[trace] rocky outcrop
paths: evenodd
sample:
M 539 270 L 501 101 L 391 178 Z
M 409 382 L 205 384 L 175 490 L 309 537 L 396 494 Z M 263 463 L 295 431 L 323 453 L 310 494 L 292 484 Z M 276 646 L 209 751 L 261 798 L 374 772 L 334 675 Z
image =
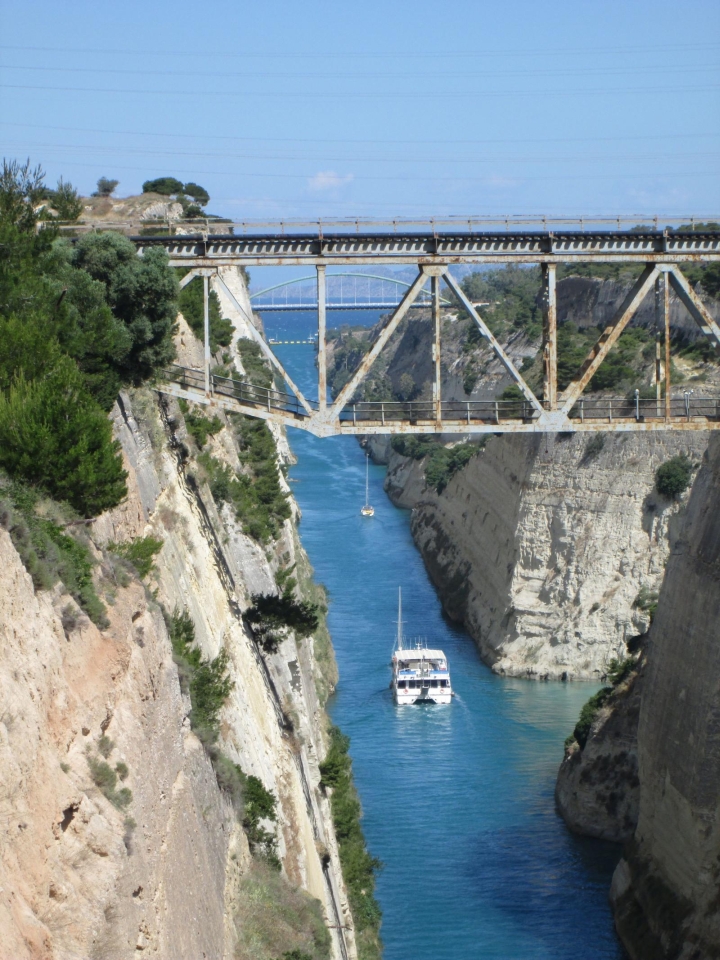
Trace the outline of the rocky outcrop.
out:
M 637 732 L 642 690 L 644 660 L 641 661 L 626 680 L 617 687 L 597 712 L 584 746 L 572 737 L 566 747 L 565 756 L 558 773 L 555 794 L 558 810 L 572 832 L 616 842 L 623 842 L 631 838 L 637 825 L 640 798 L 637 752 Z
M 386 487 L 400 505 L 413 507 L 412 533 L 449 615 L 465 624 L 486 660 L 498 674 L 563 679 L 602 677 L 611 658 L 625 655 L 628 639 L 647 630 L 648 614 L 635 605 L 641 589 L 657 591 L 683 504 L 664 500 L 654 492 L 654 472 L 661 463 L 682 450 L 698 461 L 706 443 L 706 436 L 669 434 L 608 436 L 594 441 L 582 435 L 491 438 L 484 450 L 450 481 L 441 494 L 421 485 L 422 464 L 392 454 Z
M 183 219 L 183 209 L 180 203 L 166 196 L 154 193 L 147 193 L 120 199 L 115 197 L 102 196 L 83 198 L 82 221 L 95 223 L 105 221 L 116 223 L 153 220 L 168 221 L 177 221 Z
M 218 509 L 205 482 L 186 471 L 187 436 L 178 404 L 143 389 L 122 395 L 112 415 L 128 473 L 128 498 L 89 527 L 90 544 L 98 560 L 93 579 L 107 607 L 109 626 L 101 630 L 89 621 L 63 588 L 37 592 L 6 531 L 0 527 L 0 813 L 3 835 L 0 857 L 0 960 L 69 960 L 153 956 L 167 960 L 266 957 L 252 931 L 242 929 L 252 914 L 242 903 L 256 867 L 235 805 L 191 725 L 189 697 L 182 692 L 163 612 L 188 611 L 199 649 L 208 660 L 225 651 L 233 687 L 222 710 L 217 750 L 277 797 L 277 824 L 263 823 L 275 835 L 284 884 L 294 897 L 312 897 L 331 939 L 334 958 L 356 958 L 353 928 L 328 800 L 320 785 L 319 764 L 326 752 L 324 702 L 337 677 L 326 630 L 300 642 L 290 633 L 273 654 L 263 654 L 242 619 L 253 593 L 276 591 L 276 571 L 295 565 L 300 591 L 312 590 L 310 566 L 297 538 L 294 519 L 285 520 L 279 538 L 263 546 L 246 535 L 228 505 Z M 162 541 L 154 575 L 144 583 L 115 564 L 105 545 L 150 535 Z M 206 449 L 223 462 L 238 465 L 238 451 L 229 428 L 209 439 Z M 118 770 L 133 799 L 122 803 L 97 773 L 99 763 Z M 189 329 L 181 321 L 178 347 L 188 355 L 195 349 Z M 276 940 L 274 956 L 305 942 Z M 252 894 L 264 896 L 280 882 L 273 879 Z M 278 903 L 278 929 L 287 922 Z M 265 915 L 272 921 L 272 904 L 265 903 Z
M 720 621 L 720 444 L 714 435 L 709 444 L 709 455 L 695 483 L 681 535 L 673 545 L 654 623 L 639 720 L 638 743 L 640 806 L 637 831 L 615 873 L 611 894 L 618 931 L 633 960 L 650 957 L 666 960 L 698 960 L 720 956 L 720 652 L 717 635 Z

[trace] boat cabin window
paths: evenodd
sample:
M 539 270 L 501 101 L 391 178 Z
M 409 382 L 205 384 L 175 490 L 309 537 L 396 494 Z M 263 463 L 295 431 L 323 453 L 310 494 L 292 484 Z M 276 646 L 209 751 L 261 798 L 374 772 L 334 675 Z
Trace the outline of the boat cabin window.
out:
M 438 686 L 438 680 L 436 679 L 432 679 L 431 681 L 431 685 L 433 688 L 437 688 Z
M 399 690 L 400 689 L 405 689 L 406 687 L 406 683 L 404 680 L 400 680 L 397 685 Z

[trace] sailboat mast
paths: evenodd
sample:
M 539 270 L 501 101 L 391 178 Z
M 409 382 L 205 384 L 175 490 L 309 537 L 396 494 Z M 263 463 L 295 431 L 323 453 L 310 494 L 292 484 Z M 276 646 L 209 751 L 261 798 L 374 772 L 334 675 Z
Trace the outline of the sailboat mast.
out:
M 365 504 L 368 505 L 369 503 L 369 454 L 366 453 L 366 491 Z
M 401 586 L 398 589 L 398 610 L 397 633 L 397 649 L 403 649 L 403 634 L 402 611 Z

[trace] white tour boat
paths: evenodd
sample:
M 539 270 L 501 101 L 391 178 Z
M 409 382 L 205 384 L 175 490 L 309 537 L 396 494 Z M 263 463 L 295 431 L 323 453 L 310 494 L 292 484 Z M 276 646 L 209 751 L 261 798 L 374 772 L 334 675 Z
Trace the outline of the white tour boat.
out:
M 369 454 L 366 453 L 366 492 L 364 505 L 361 509 L 361 515 L 370 517 L 374 516 L 374 508 L 369 503 Z
M 409 645 L 403 636 L 401 592 L 399 588 L 398 627 L 395 648 L 392 659 L 392 676 L 391 685 L 396 703 L 401 704 L 428 703 L 449 704 L 453 695 L 447 660 L 443 651 L 438 649 L 431 649 L 419 642 L 413 646 Z

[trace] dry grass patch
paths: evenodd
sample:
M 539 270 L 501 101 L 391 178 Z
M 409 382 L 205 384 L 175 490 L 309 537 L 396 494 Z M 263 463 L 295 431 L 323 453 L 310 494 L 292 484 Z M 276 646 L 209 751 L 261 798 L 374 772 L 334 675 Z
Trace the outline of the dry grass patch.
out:
M 262 863 L 254 862 L 250 872 L 242 881 L 239 892 L 235 920 L 238 941 L 235 950 L 235 960 L 275 960 L 295 949 L 313 960 L 329 960 L 331 943 L 323 918 L 321 904 L 307 893 L 292 886 L 283 876 Z

